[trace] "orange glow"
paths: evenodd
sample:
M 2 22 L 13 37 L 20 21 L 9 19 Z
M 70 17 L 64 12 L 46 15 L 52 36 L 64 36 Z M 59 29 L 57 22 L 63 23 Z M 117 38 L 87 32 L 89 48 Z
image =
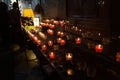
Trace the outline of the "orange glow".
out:
M 60 21 L 61 28 L 63 25 L 64 27 L 64 21 Z
M 116 57 L 116 61 L 119 62 L 120 62 L 120 52 L 117 52 Z
M 68 69 L 67 72 L 68 75 L 73 75 L 73 70 L 72 69 Z
M 95 51 L 101 53 L 103 50 L 103 46 L 100 44 L 99 44 L 95 46 Z
M 42 45 L 42 50 L 45 51 L 47 50 L 47 46 L 46 45 Z
M 44 33 L 40 32 L 38 33 L 41 38 L 46 39 L 47 39 L 47 37 Z
M 49 27 L 53 29 L 55 28 L 55 25 L 50 24 Z
M 53 35 L 54 33 L 54 31 L 50 29 L 47 30 L 48 34 Z
M 67 53 L 66 56 L 66 60 L 72 60 L 73 56 L 71 53 Z
M 59 37 L 61 32 L 59 31 L 58 31 L 57 34 Z
M 57 43 L 60 43 L 62 39 L 63 38 L 57 38 Z
M 65 45 L 66 41 L 62 39 L 61 41 L 60 39 L 60 44 L 63 45 Z
M 53 45 L 53 41 L 48 41 L 48 46 L 52 46 Z
M 75 41 L 76 44 L 80 44 L 81 43 L 81 39 L 80 38 L 76 38 Z
M 55 53 L 54 52 L 50 52 L 49 57 L 50 59 L 54 59 L 55 57 Z
M 54 20 L 53 23 L 57 25 L 59 24 L 59 21 Z
M 45 22 L 49 23 L 51 21 L 48 19 L 46 19 Z
M 64 32 L 60 32 L 60 37 L 64 37 Z
M 36 44 L 37 42 L 37 45 L 41 45 L 42 44 L 41 40 L 37 40 Z

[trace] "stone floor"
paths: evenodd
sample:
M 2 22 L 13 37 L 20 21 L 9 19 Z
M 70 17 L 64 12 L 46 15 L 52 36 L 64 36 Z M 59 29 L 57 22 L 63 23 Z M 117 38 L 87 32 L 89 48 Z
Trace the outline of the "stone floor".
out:
M 1 72 L 2 74 L 0 77 L 1 77 L 5 78 L 2 80 L 10 80 L 8 79 L 13 78 L 13 80 L 44 80 L 43 75 L 40 68 L 39 69 L 39 64 L 40 64 L 33 51 L 32 50 L 28 50 L 27 48 L 23 50 L 21 50 L 21 47 L 17 44 L 13 44 L 9 46 L 9 47 L 2 44 L 2 40 L 0 38 L 0 60 L 2 65 L 0 70 L 0 74 Z M 11 77 L 8 77 L 9 76 Z
M 39 67 L 39 62 L 35 55 L 34 54 L 32 50 L 25 49 L 27 50 L 24 51 L 20 54 L 15 56 L 15 60 L 16 64 L 14 71 L 15 71 L 15 80 L 43 80 L 42 72 L 41 71 Z M 20 77 L 22 78 L 24 79 L 20 79 Z

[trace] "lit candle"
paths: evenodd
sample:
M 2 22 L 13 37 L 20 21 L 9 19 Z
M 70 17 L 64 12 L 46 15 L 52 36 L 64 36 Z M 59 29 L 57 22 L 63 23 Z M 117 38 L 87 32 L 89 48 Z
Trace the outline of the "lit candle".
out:
M 38 38 L 35 36 L 34 35 L 33 39 L 36 43 L 37 42 Z
M 52 46 L 53 45 L 53 41 L 48 41 L 48 46 Z
M 41 40 L 37 40 L 36 44 L 37 42 L 37 45 L 41 45 L 42 44 Z
M 47 46 L 45 45 L 43 45 L 41 46 L 43 51 L 46 51 L 47 50 Z
M 48 23 L 51 21 L 48 19 L 46 19 L 45 22 Z
M 62 39 L 63 38 L 57 38 L 57 43 L 60 43 Z
M 101 53 L 103 50 L 103 46 L 100 44 L 99 44 L 95 46 L 95 51 Z
M 36 33 L 38 33 L 38 30 L 34 29 L 32 30 Z
M 45 26 L 46 24 L 42 22 L 40 24 L 41 26 Z
M 50 24 L 49 27 L 53 29 L 55 28 L 55 25 Z
M 101 36 L 101 33 L 98 33 L 98 36 Z
M 40 32 L 38 34 L 41 38 L 46 39 L 47 39 L 47 37 L 44 33 Z
M 60 32 L 60 37 L 64 37 L 64 32 Z
M 80 38 L 76 38 L 75 41 L 76 44 L 80 44 L 81 43 L 81 39 Z
M 72 60 L 73 56 L 71 53 L 67 53 L 66 56 L 66 60 L 69 60 L 67 61 Z
M 116 61 L 119 62 L 120 62 L 120 52 L 117 52 L 116 57 Z
M 73 70 L 72 69 L 68 69 L 67 72 L 68 75 L 73 75 Z
M 78 29 L 78 27 L 75 27 L 75 31 L 79 30 Z
M 54 33 L 54 31 L 50 29 L 47 30 L 48 34 L 53 35 Z
M 33 35 L 30 31 L 29 34 L 31 38 L 35 37 L 34 34 Z
M 43 27 L 41 25 L 36 27 L 39 28 L 41 29 Z
M 63 25 L 64 27 L 64 21 L 60 21 L 61 28 Z
M 59 24 L 59 22 L 55 20 L 52 22 L 57 25 Z
M 54 59 L 55 57 L 55 53 L 54 52 L 50 52 L 49 55 L 49 56 L 50 59 Z
M 66 41 L 62 39 L 60 41 L 60 45 L 65 45 Z
M 58 31 L 57 34 L 59 37 L 61 32 L 59 31 Z
M 47 27 L 49 27 L 49 24 L 47 23 L 44 25 Z

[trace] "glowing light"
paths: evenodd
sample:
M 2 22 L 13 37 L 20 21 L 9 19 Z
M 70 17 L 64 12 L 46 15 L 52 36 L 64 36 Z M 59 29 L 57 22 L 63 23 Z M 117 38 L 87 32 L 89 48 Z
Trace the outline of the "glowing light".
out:
M 23 16 L 26 17 L 34 17 L 34 14 L 32 9 L 30 8 L 25 8 L 24 11 Z
M 46 51 L 47 50 L 47 46 L 45 45 L 43 45 L 41 46 L 43 51 Z
M 80 44 L 81 42 L 81 38 L 76 38 L 75 41 L 76 44 Z
M 72 69 L 68 69 L 67 72 L 68 75 L 73 75 L 73 70 Z
M 103 50 L 103 46 L 100 44 L 99 44 L 95 46 L 95 51 L 101 53 Z
M 72 53 L 67 53 L 66 56 L 66 60 L 72 60 L 73 56 Z
M 60 41 L 60 45 L 65 45 L 66 41 L 62 39 Z
M 120 62 L 120 52 L 117 52 L 116 57 L 116 61 L 119 62 Z
M 50 29 L 47 30 L 48 34 L 53 35 L 54 33 L 54 31 Z
M 41 38 L 46 39 L 47 39 L 47 37 L 44 33 L 40 32 L 38 33 Z
M 49 40 L 51 41 L 48 41 L 48 46 L 52 46 L 53 45 L 53 41 Z
M 54 59 L 55 57 L 55 53 L 54 52 L 50 52 L 49 55 L 49 56 L 50 59 Z
M 60 43 L 62 39 L 63 38 L 57 38 L 57 43 Z

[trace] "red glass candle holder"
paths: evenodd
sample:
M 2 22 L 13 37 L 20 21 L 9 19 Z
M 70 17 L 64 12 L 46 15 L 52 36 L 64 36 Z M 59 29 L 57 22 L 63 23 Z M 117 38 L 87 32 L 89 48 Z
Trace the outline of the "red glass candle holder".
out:
M 50 29 L 47 30 L 48 34 L 53 35 L 54 33 L 54 31 Z
M 35 36 L 34 35 L 33 39 L 36 43 L 38 40 L 39 39 Z
M 64 32 L 60 32 L 60 37 L 64 37 Z
M 81 42 L 81 38 L 76 38 L 75 41 L 76 44 L 80 44 Z
M 120 62 L 120 52 L 117 52 L 116 57 L 116 61 L 119 62 Z
M 35 27 L 41 29 L 42 28 L 41 24 L 40 26 L 37 26 Z
M 58 31 L 57 34 L 59 37 L 61 32 L 59 31 Z
M 49 40 L 51 41 L 48 41 L 48 46 L 52 46 L 53 45 L 53 41 Z
M 61 21 L 59 22 L 61 27 L 65 26 L 64 25 L 64 21 Z
M 36 44 L 37 42 L 37 45 L 41 45 L 42 43 L 42 41 L 41 40 L 37 40 Z
M 55 25 L 50 24 L 49 27 L 53 29 L 55 28 Z
M 99 44 L 98 43 L 95 47 L 95 51 L 99 53 L 102 53 L 103 51 L 103 45 Z
M 48 23 L 51 21 L 48 19 L 46 19 L 45 22 Z
M 47 39 L 47 37 L 43 32 L 39 32 L 38 34 L 41 38 L 46 39 Z
M 42 47 L 41 45 L 42 51 L 46 51 L 47 50 L 47 46 L 46 45 L 42 45 Z
M 61 40 L 60 41 L 60 45 L 65 45 L 66 43 L 67 42 L 63 39 Z
M 54 20 L 53 23 L 57 25 L 59 24 L 59 21 Z
M 55 53 L 54 52 L 50 52 L 49 55 L 49 56 L 50 59 L 54 59 L 55 57 Z
M 57 38 L 57 43 L 60 43 L 62 39 L 63 38 Z

